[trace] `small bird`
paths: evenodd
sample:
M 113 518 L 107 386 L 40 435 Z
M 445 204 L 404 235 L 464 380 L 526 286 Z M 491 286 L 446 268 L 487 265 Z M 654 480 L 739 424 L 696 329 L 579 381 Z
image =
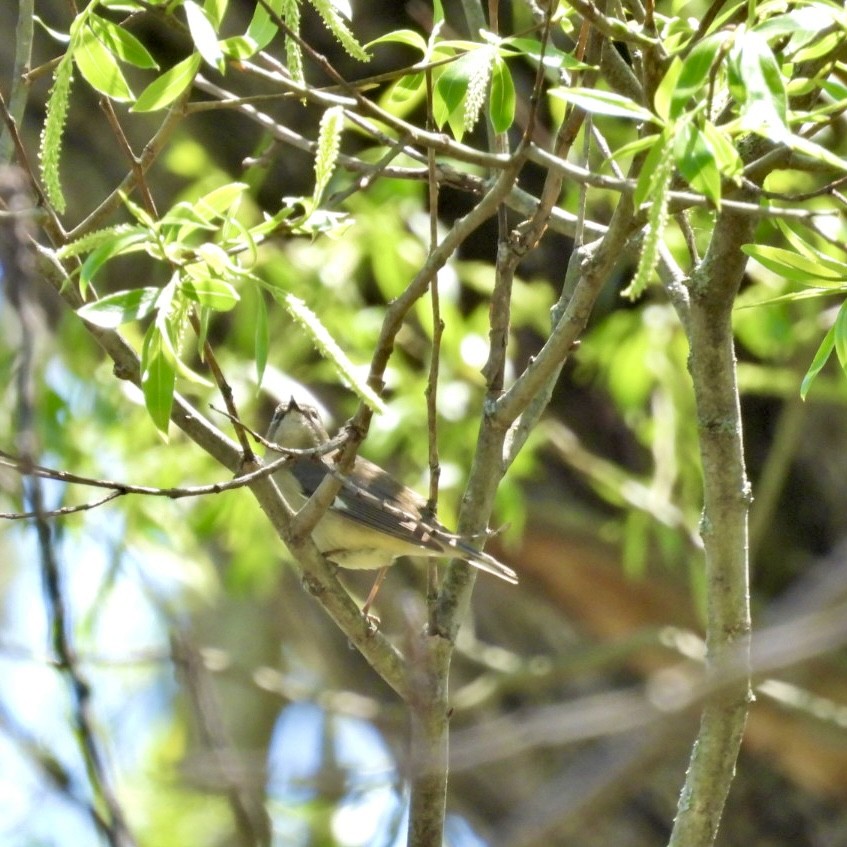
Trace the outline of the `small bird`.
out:
M 318 522 L 312 533 L 312 540 L 327 559 L 344 568 L 361 569 L 385 569 L 399 556 L 456 557 L 479 569 L 513 584 L 518 583 L 517 574 L 492 556 L 478 549 L 460 536 L 450 532 L 427 512 L 426 499 L 401 483 L 377 465 L 358 456 L 351 470 L 342 476 L 332 468 L 327 457 L 315 456 L 293 456 L 273 477 L 283 497 L 292 509 L 299 511 L 329 473 L 343 479 L 342 487 L 331 506 Z M 298 403 L 293 399 L 276 407 L 267 435 L 267 440 L 282 447 L 300 449 L 319 447 L 331 440 L 314 407 Z M 381 579 L 379 579 L 364 609 L 367 610 Z

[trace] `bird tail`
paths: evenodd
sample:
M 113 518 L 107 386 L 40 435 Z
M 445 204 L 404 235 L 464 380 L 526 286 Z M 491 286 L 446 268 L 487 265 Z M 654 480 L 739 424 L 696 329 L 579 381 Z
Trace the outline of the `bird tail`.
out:
M 458 556 L 474 567 L 512 584 L 518 584 L 518 576 L 516 572 L 489 554 L 479 550 L 458 536 L 452 536 L 448 545 L 455 551 Z

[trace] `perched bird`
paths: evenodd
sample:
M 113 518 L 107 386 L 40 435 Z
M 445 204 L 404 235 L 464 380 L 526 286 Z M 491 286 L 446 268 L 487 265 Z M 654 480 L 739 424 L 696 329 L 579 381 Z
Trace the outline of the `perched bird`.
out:
M 455 557 L 513 584 L 517 584 L 517 574 L 492 556 L 478 549 L 463 538 L 450 532 L 426 511 L 426 499 L 395 479 L 386 471 L 366 459 L 358 457 L 349 473 L 342 476 L 332 469 L 328 456 L 293 456 L 273 477 L 287 503 L 296 511 L 302 507 L 327 475 L 333 473 L 343 479 L 342 487 L 331 506 L 314 527 L 312 537 L 318 549 L 331 561 L 344 568 L 361 569 L 378 569 L 388 567 L 399 556 Z M 330 440 L 315 408 L 292 400 L 276 407 L 267 435 L 267 440 L 282 447 L 304 449 L 319 447 Z

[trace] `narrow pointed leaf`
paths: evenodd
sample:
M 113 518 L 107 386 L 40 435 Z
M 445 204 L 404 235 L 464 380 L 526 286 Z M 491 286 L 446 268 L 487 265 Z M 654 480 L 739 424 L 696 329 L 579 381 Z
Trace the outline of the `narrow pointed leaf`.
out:
M 126 323 L 142 319 L 153 312 L 160 289 L 149 287 L 118 292 L 103 297 L 78 309 L 77 313 L 85 320 L 102 328 L 115 329 Z
M 136 112 L 144 112 L 155 111 L 166 107 L 179 97 L 190 87 L 199 68 L 202 60 L 199 54 L 192 54 L 153 81 L 139 96 L 132 108 Z

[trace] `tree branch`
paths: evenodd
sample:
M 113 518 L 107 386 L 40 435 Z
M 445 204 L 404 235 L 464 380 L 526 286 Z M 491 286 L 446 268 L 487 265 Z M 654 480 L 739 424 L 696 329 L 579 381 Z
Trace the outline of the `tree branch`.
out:
M 748 534 L 747 519 L 751 496 L 745 468 L 731 313 L 746 263 L 741 246 L 754 238 L 755 220 L 727 210 L 719 216 L 706 255 L 691 276 L 689 321 L 690 369 L 697 409 L 699 438 L 704 480 L 704 510 L 701 529 L 705 552 L 707 608 L 707 671 L 712 678 L 721 679 L 729 661 L 741 668 L 736 682 L 705 703 L 669 844 L 673 847 L 692 847 L 713 844 L 735 768 L 750 699 L 749 651 L 751 630 L 747 550 Z

